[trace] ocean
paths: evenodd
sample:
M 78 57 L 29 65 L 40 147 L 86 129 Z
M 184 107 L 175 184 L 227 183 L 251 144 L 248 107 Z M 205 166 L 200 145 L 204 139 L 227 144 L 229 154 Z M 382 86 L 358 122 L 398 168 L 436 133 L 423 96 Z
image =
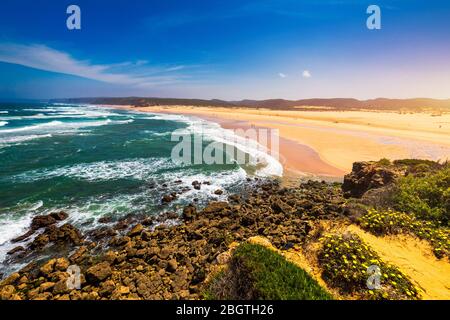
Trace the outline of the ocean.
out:
M 169 211 L 180 213 L 185 205 L 195 200 L 199 206 L 212 199 L 225 201 L 231 193 L 240 193 L 249 176 L 281 175 L 282 166 L 268 155 L 258 155 L 266 159 L 264 168 L 239 165 L 235 162 L 223 164 L 178 164 L 171 160 L 172 149 L 178 142 L 171 139 L 174 130 L 184 130 L 193 136 L 201 134 L 205 146 L 223 134 L 224 130 L 217 124 L 191 117 L 136 112 L 97 106 L 37 103 L 0 104 L 0 272 L 9 272 L 21 266 L 6 264 L 7 252 L 16 246 L 10 240 L 26 232 L 34 216 L 55 212 L 64 211 L 70 215 L 67 221 L 83 231 L 97 228 L 100 218 L 109 216 L 114 222 L 129 215 L 156 215 Z M 162 196 L 185 189 L 169 205 L 161 205 Z M 192 187 L 193 181 L 206 182 L 199 191 Z M 242 150 L 250 156 L 255 152 L 242 145 Z M 224 191 L 221 195 L 214 194 L 217 189 Z

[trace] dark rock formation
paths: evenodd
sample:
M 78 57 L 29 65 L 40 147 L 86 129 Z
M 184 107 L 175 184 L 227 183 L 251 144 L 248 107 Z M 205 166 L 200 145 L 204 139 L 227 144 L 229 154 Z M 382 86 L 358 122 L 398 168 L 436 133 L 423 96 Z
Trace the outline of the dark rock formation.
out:
M 342 187 L 345 196 L 359 198 L 369 190 L 383 187 L 394 182 L 400 173 L 395 167 L 381 165 L 377 162 L 357 162 L 353 164 L 352 172 L 344 177 L 344 181 Z

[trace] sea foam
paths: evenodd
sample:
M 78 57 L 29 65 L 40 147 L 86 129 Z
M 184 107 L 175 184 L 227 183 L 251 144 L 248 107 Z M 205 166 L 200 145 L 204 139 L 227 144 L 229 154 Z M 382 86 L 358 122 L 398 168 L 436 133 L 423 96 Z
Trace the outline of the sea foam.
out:
M 151 114 L 154 116 L 149 118 L 155 120 L 166 120 L 180 122 L 187 124 L 187 128 L 184 129 L 186 133 L 198 134 L 203 136 L 203 139 L 222 143 L 233 146 L 239 150 L 248 154 L 252 157 L 252 162 L 258 163 L 261 167 L 256 170 L 255 174 L 260 177 L 281 176 L 283 175 L 283 166 L 275 157 L 269 154 L 265 147 L 264 147 L 256 141 L 239 136 L 234 133 L 233 130 L 222 128 L 219 124 L 201 119 L 193 116 L 189 116 L 168 114 Z

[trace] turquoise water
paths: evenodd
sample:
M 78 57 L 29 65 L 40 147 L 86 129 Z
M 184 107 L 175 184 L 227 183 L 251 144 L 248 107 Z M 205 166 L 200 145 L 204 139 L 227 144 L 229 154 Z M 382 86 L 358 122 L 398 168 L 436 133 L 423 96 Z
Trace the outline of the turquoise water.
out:
M 131 214 L 155 215 L 168 210 L 179 212 L 183 205 L 197 198 L 200 204 L 212 198 L 226 199 L 230 192 L 239 192 L 249 173 L 236 164 L 210 165 L 180 165 L 171 161 L 171 150 L 179 142 L 171 141 L 171 132 L 182 129 L 195 135 L 200 123 L 207 128 L 208 136 L 204 138 L 204 145 L 214 140 L 214 134 L 222 130 L 218 125 L 202 122 L 198 119 L 172 115 L 160 115 L 125 111 L 93 106 L 35 104 L 0 104 L 0 261 L 4 261 L 7 251 L 14 246 L 10 240 L 27 231 L 32 218 L 37 215 L 63 210 L 69 213 L 69 221 L 83 230 L 95 228 L 99 218 L 109 216 L 115 219 Z M 161 196 L 184 187 L 191 187 L 168 206 L 161 206 Z M 212 185 L 203 185 L 201 191 L 191 188 L 194 180 L 209 181 Z M 217 188 L 225 191 L 222 196 L 213 195 Z

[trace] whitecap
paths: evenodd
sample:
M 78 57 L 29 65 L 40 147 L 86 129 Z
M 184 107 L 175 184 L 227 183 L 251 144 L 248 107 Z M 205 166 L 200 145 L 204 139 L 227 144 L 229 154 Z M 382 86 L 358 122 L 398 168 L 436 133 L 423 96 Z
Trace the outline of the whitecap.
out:
M 9 123 L 6 121 L 0 121 L 0 127 L 3 126 L 7 125 Z
M 99 181 L 123 179 L 128 179 L 145 180 L 150 178 L 155 173 L 160 170 L 173 168 L 175 165 L 170 159 L 160 158 L 143 158 L 139 159 L 130 159 L 114 161 L 102 161 L 90 163 L 83 163 L 70 166 L 66 166 L 50 169 L 28 171 L 10 178 L 17 181 L 26 181 L 26 182 L 53 178 L 62 176 L 89 181 Z
M 52 135 L 50 134 L 44 134 L 42 135 L 33 135 L 17 136 L 2 138 L 0 140 L 0 144 L 5 144 L 18 143 L 27 141 L 37 139 L 52 137 Z
M 32 131 L 55 131 L 60 130 L 59 133 L 65 132 L 71 130 L 87 127 L 91 127 L 102 126 L 112 124 L 124 124 L 129 123 L 135 121 L 131 119 L 122 121 L 115 121 L 108 119 L 107 120 L 95 121 L 71 122 L 52 121 L 50 122 L 28 126 L 11 129 L 4 130 L 0 130 L 0 133 L 12 133 Z

